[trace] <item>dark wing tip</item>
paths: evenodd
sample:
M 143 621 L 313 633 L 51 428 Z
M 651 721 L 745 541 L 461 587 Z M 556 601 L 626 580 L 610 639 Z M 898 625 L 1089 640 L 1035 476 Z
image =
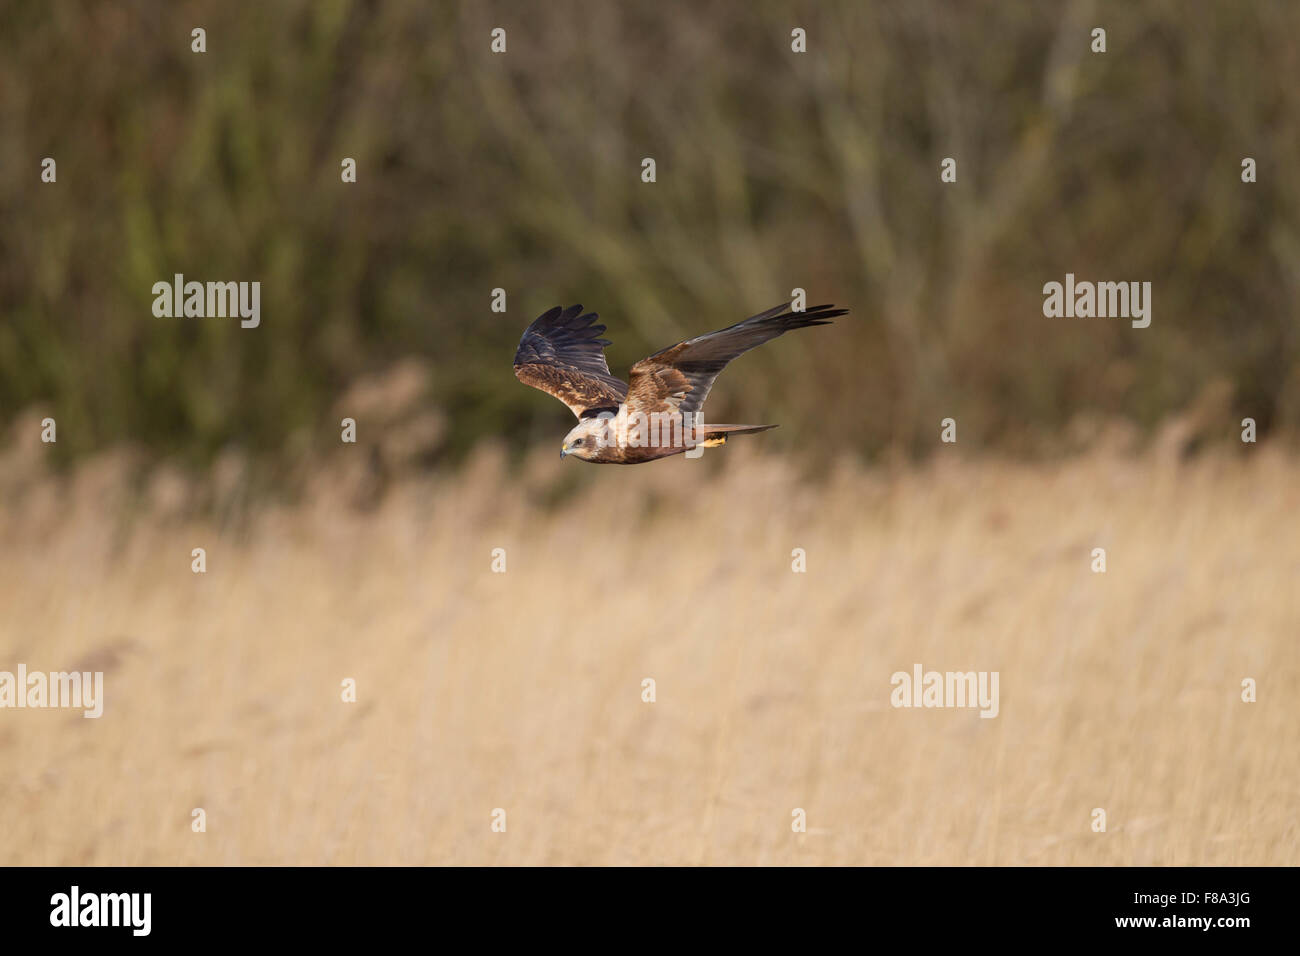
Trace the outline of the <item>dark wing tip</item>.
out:
M 599 314 L 595 312 L 583 313 L 581 303 L 565 308 L 556 306 L 536 318 L 528 327 L 526 332 L 540 332 L 552 330 L 561 330 L 572 333 L 591 334 L 600 334 L 606 330 L 606 326 L 598 324 Z
M 562 313 L 561 307 L 557 306 L 548 310 L 538 317 L 530 324 L 529 328 L 541 328 L 550 327 Z
M 792 312 L 789 314 L 821 319 L 828 319 L 848 314 L 850 310 L 846 308 L 837 308 L 832 304 L 825 304 L 807 308 L 801 312 Z
M 848 314 L 849 310 L 844 308 L 836 308 L 830 304 L 811 307 L 801 311 L 789 311 L 768 320 L 777 322 L 783 330 L 787 330 L 833 324 L 830 319 Z

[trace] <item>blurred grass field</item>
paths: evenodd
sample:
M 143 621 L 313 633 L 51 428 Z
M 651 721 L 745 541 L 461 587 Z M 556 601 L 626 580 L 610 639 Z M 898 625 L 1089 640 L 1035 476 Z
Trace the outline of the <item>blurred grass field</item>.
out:
M 516 473 L 487 445 L 460 472 L 402 479 L 366 511 L 349 504 L 347 468 L 332 464 L 294 505 L 257 504 L 240 522 L 195 517 L 163 480 L 135 488 L 123 455 L 102 456 L 59 478 L 11 448 L 0 463 L 0 668 L 105 670 L 106 704 L 99 721 L 60 710 L 9 710 L 0 724 L 0 864 L 1297 864 L 1299 617 L 1300 461 L 1273 447 L 1188 461 L 1104 451 L 1039 465 L 939 457 L 926 466 L 837 467 L 813 480 L 754 441 L 705 458 L 581 474 L 541 449 Z M 1001 715 L 988 721 L 969 710 L 892 710 L 888 677 L 917 661 L 928 669 L 1000 671 Z M 1108 573 L 1090 572 L 1091 548 L 1107 548 Z M 207 574 L 190 572 L 191 548 L 207 548 Z M 1240 702 L 1242 678 L 1258 681 L 1258 703 Z M 1092 808 L 1108 811 L 1108 833 L 1090 832 Z M 807 810 L 809 833 L 790 832 L 794 807 Z M 358 703 L 341 702 L 340 681 L 357 680 Z M 507 573 L 489 571 L 495 547 L 507 549 Z M 807 574 L 791 573 L 794 547 L 807 550 Z M 507 810 L 507 833 L 490 832 L 490 813 Z M 657 681 L 657 703 L 640 701 L 643 678 Z M 207 832 L 190 831 L 193 808 L 207 811 Z

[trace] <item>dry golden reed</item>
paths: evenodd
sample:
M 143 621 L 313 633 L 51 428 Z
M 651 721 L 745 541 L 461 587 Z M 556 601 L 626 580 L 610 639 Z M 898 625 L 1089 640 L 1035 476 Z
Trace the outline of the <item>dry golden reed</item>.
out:
M 0 710 L 0 864 L 1297 864 L 1300 463 L 1277 450 L 1175 463 L 1153 456 L 1091 455 L 1043 465 L 951 459 L 916 468 L 843 466 L 815 480 L 755 445 L 736 446 L 704 464 L 677 459 L 635 469 L 576 469 L 541 450 L 515 475 L 487 448 L 460 475 L 401 480 L 370 511 L 348 507 L 341 478 L 325 473 L 299 505 L 256 508 L 239 524 L 189 517 L 161 478 L 149 491 L 150 510 L 132 511 L 111 458 L 8 494 L 0 532 L 0 668 L 104 669 L 105 716 L 94 721 L 68 710 Z M 891 708 L 889 676 L 918 662 L 931 669 L 1000 671 L 1000 714 Z M 1091 573 L 1092 548 L 1107 548 L 1108 573 Z M 192 548 L 207 549 L 207 574 L 191 573 Z M 808 573 L 791 573 L 791 549 L 806 549 Z M 1258 681 L 1258 703 L 1242 703 L 1240 682 Z M 491 550 L 506 548 L 507 572 L 491 573 Z M 807 811 L 808 833 L 791 832 L 792 809 Z M 491 812 L 506 809 L 507 833 L 490 832 Z M 340 701 L 343 679 L 356 679 L 358 702 Z M 1107 810 L 1107 833 L 1090 830 L 1095 807 Z M 657 702 L 640 701 L 644 678 L 657 681 Z M 195 807 L 206 810 L 206 833 L 190 830 Z

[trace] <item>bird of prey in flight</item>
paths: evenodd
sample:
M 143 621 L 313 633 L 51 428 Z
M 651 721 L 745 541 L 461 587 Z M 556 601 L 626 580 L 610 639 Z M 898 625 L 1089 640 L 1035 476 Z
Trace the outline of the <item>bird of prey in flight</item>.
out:
M 775 425 L 703 424 L 701 409 L 717 376 L 732 359 L 790 330 L 824 324 L 849 310 L 823 305 L 796 312 L 784 303 L 727 328 L 683 341 L 646 357 L 632 366 L 628 384 L 610 374 L 603 348 L 610 342 L 599 337 L 605 330 L 595 313 L 583 314 L 581 305 L 553 308 L 539 317 L 524 331 L 514 358 L 514 373 L 520 381 L 556 397 L 574 412 L 580 421 L 563 440 L 561 458 L 571 455 L 595 463 L 635 464 L 684 453 L 697 458 L 700 448 L 724 444 L 728 436 L 768 430 Z

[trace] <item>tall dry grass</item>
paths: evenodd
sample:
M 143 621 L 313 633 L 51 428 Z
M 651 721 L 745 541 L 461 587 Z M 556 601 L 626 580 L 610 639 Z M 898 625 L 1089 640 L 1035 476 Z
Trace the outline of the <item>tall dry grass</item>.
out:
M 99 721 L 66 711 L 0 710 L 0 864 L 725 864 L 1297 864 L 1298 848 L 1300 463 L 1277 450 L 1183 464 L 1106 453 L 1040 466 L 941 459 L 922 469 L 843 467 L 814 481 L 754 442 L 718 451 L 712 465 L 675 459 L 639 468 L 590 471 L 578 495 L 563 495 L 579 464 L 539 452 L 517 476 L 485 450 L 462 476 L 401 481 L 369 512 L 348 507 L 342 481 L 327 473 L 301 504 L 256 510 L 247 523 L 216 525 L 170 507 L 166 481 L 154 482 L 142 514 L 111 457 L 74 474 L 8 487 L 0 535 L 0 669 L 104 669 L 107 702 Z M 1001 713 L 989 721 L 971 711 L 891 709 L 889 676 L 917 662 L 931 669 L 1000 671 Z M 1091 548 L 1107 548 L 1109 573 L 1090 573 Z M 191 548 L 207 548 L 208 573 L 190 572 Z M 1242 678 L 1258 680 L 1258 703 L 1240 702 Z M 507 573 L 489 571 L 492 548 L 507 548 Z M 355 678 L 360 701 L 341 703 L 340 681 Z M 1092 808 L 1108 811 L 1107 833 L 1090 832 Z M 791 573 L 794 547 L 807 549 L 808 573 Z M 808 811 L 808 833 L 790 831 L 794 807 Z M 507 833 L 490 832 L 490 813 L 507 810 Z M 657 703 L 641 702 L 643 678 L 657 681 Z M 207 811 L 207 832 L 191 832 L 194 807 Z

